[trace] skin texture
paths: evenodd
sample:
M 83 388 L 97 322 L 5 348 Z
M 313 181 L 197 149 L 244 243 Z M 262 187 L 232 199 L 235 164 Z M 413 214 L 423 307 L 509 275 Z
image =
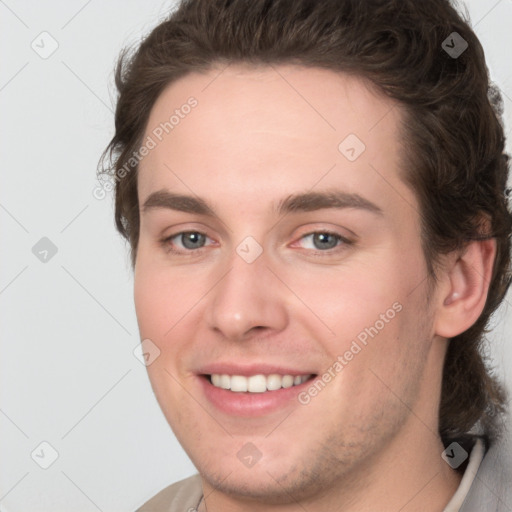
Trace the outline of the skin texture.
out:
M 461 477 L 440 458 L 443 447 L 436 430 L 446 339 L 470 327 L 483 307 L 494 254 L 493 242 L 474 243 L 464 253 L 448 255 L 435 290 L 430 290 L 420 240 L 420 214 L 415 194 L 401 181 L 400 107 L 367 86 L 361 79 L 325 70 L 286 66 L 257 68 L 234 65 L 200 74 L 190 74 L 167 87 L 151 110 L 145 138 L 193 95 L 199 103 L 142 159 L 138 175 L 141 228 L 135 271 L 135 301 L 141 339 L 151 339 L 161 352 L 148 369 L 153 390 L 172 429 L 201 474 L 208 511 L 376 510 L 385 511 L 442 510 L 456 489 Z M 322 375 L 366 328 L 374 325 L 395 303 L 399 310 L 306 406 L 294 398 L 273 412 L 248 418 L 222 412 L 206 399 L 197 371 L 209 363 L 274 364 Z M 378 206 L 380 214 L 360 208 L 326 208 L 278 215 L 273 206 L 293 193 L 335 191 L 357 194 Z M 203 198 L 214 210 L 215 216 L 142 206 L 150 194 L 163 190 Z M 337 147 L 349 134 L 356 134 L 367 148 L 352 162 Z M 249 265 L 235 250 L 248 235 L 254 238 L 264 252 Z M 187 249 L 178 235 L 165 243 L 161 240 L 185 231 L 197 231 L 207 235 L 203 249 Z M 327 231 L 349 239 L 328 250 L 317 247 L 310 233 Z M 247 468 L 236 455 L 248 443 L 252 443 L 262 455 L 256 464 Z

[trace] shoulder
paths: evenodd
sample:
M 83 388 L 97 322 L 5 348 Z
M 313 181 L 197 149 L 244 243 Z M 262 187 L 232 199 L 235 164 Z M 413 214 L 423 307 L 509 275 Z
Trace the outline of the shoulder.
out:
M 512 510 L 512 430 L 506 429 L 499 438 L 489 446 L 479 467 L 473 482 L 461 509 L 461 512 L 485 511 L 502 512 Z
M 202 496 L 202 489 L 201 480 L 199 475 L 195 475 L 170 485 L 162 490 L 139 508 L 135 512 L 194 512 Z

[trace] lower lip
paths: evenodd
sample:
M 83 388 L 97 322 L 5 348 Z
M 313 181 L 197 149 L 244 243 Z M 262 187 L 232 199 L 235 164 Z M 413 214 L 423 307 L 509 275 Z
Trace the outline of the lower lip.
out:
M 271 413 L 293 403 L 300 405 L 297 399 L 297 395 L 303 390 L 310 385 L 311 378 L 301 384 L 287 388 L 259 393 L 239 392 L 235 392 L 216 387 L 211 383 L 208 377 L 203 376 L 199 376 L 204 393 L 207 399 L 219 410 L 229 415 L 252 417 L 260 416 Z

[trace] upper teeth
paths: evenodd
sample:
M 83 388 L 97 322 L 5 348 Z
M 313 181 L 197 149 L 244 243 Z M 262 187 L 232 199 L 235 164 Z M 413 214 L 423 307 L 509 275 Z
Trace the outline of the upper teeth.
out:
M 309 379 L 310 375 L 296 375 L 298 376 L 273 374 L 267 375 L 260 374 L 247 377 L 238 375 L 216 374 L 211 374 L 211 383 L 216 387 L 229 390 L 236 392 L 248 392 L 259 393 L 267 391 L 277 390 L 283 388 L 288 388 L 302 383 Z

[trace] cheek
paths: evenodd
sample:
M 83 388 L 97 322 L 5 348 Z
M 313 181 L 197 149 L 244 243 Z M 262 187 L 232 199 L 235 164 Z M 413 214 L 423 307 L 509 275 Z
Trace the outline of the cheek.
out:
M 331 338 L 338 341 L 352 339 L 365 329 L 377 323 L 381 331 L 381 315 L 385 315 L 385 320 L 394 318 L 396 312 L 392 305 L 403 300 L 404 293 L 395 283 L 388 269 L 386 273 L 363 267 L 357 269 L 353 268 L 337 269 L 323 275 L 309 273 L 305 273 L 299 278 L 294 279 L 294 291 L 308 309 L 304 308 L 303 318 L 310 317 L 310 323 L 314 320 L 319 329 L 318 334 L 323 334 L 325 339 Z
M 423 325 L 418 320 L 418 315 L 425 313 L 422 305 L 415 303 L 424 292 L 421 285 L 413 295 L 410 291 L 417 286 L 421 259 L 407 266 L 401 264 L 399 255 L 389 255 L 388 259 L 383 257 L 369 265 L 354 265 L 346 269 L 339 268 L 322 277 L 304 273 L 300 279 L 295 280 L 294 290 L 308 308 L 302 308 L 302 323 L 308 325 L 312 336 L 321 341 L 327 357 L 326 363 L 336 375 L 344 375 L 343 379 L 337 379 L 338 384 L 355 395 L 359 395 L 379 384 L 370 369 L 391 383 L 395 378 L 393 374 L 412 360 L 423 356 L 423 349 L 419 346 L 425 334 Z
M 163 342 L 171 328 L 193 307 L 201 293 L 200 281 L 191 279 L 185 272 L 175 269 L 166 268 L 153 262 L 142 253 L 137 261 L 134 278 L 134 299 L 137 318 L 141 336 L 158 339 Z
M 148 338 L 152 339 L 158 337 L 164 327 L 165 319 L 164 311 L 167 309 L 167 296 L 161 287 L 157 286 L 157 281 L 155 273 L 148 268 L 143 267 L 139 260 L 136 266 L 134 282 L 134 299 L 137 318 L 141 339 Z
M 158 347 L 158 357 L 146 368 L 157 397 L 165 402 L 164 396 L 178 396 L 181 391 L 174 378 L 180 379 L 187 378 L 187 370 L 179 365 L 184 359 L 184 355 L 190 348 L 190 340 L 197 338 L 198 318 L 202 304 L 201 299 L 205 293 L 203 287 L 209 285 L 197 275 L 192 275 L 179 268 L 170 268 L 151 261 L 143 254 L 137 261 L 134 279 L 134 300 L 139 331 L 141 340 L 148 339 Z
M 157 357 L 146 368 L 153 391 L 169 422 L 173 427 L 181 421 L 179 411 L 174 405 L 180 401 L 180 388 L 175 379 L 180 377 L 175 361 L 179 360 L 179 346 L 172 342 L 182 324 L 176 322 L 183 314 L 183 301 L 177 293 L 173 293 L 173 288 L 169 288 L 169 272 L 164 272 L 155 265 L 146 264 L 144 257 L 139 257 L 136 264 L 134 282 L 134 299 L 137 319 L 141 340 L 148 339 L 158 347 L 159 352 Z M 174 414 L 170 413 L 174 408 Z

